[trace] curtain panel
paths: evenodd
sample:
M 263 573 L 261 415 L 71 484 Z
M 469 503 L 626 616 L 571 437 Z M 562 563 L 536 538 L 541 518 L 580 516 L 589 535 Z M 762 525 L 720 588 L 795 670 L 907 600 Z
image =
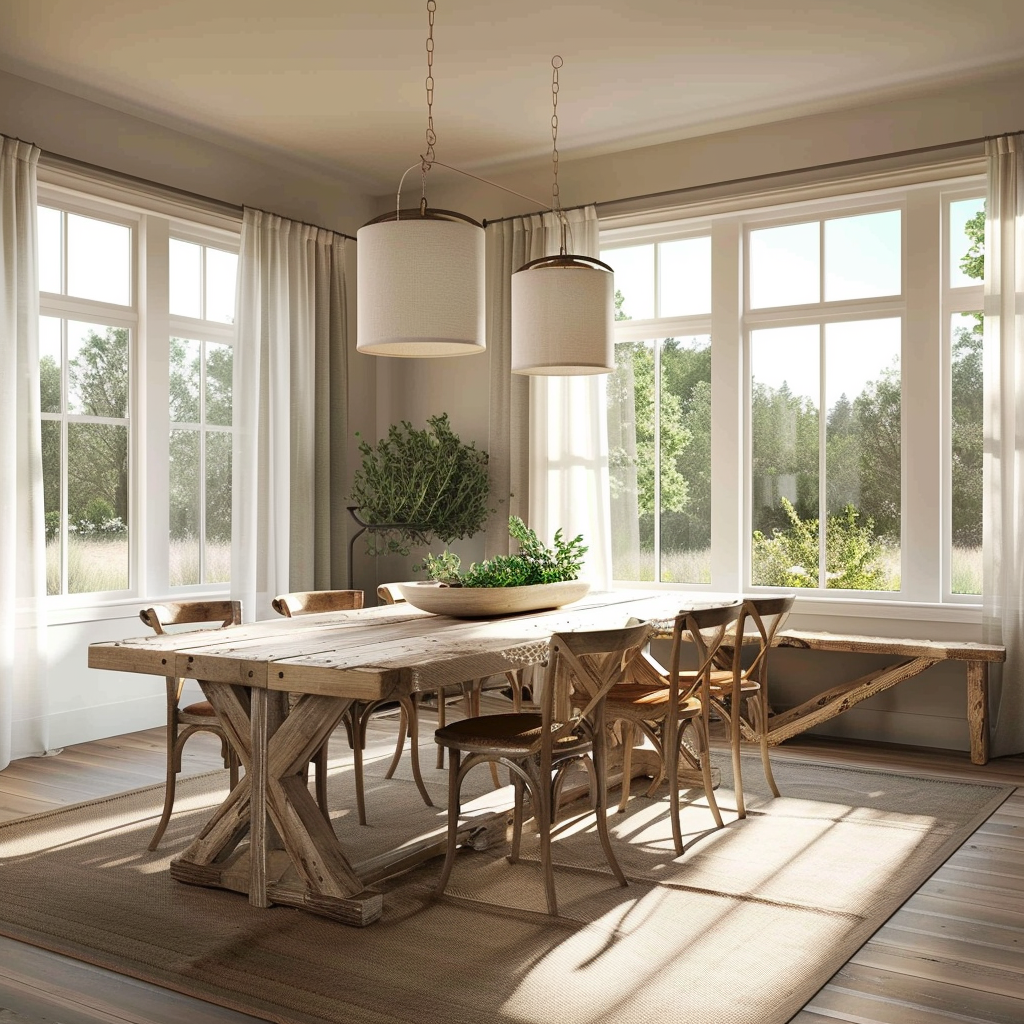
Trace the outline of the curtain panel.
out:
M 1016 134 L 987 141 L 988 193 L 986 208 L 984 330 L 985 437 L 984 442 L 984 528 L 983 637 L 988 642 L 1005 644 L 1008 654 L 996 689 L 992 755 L 997 756 L 1024 752 L 1024 135 Z
M 488 346 L 490 353 L 490 388 L 489 457 L 493 496 L 498 503 L 499 515 L 493 518 L 485 539 L 487 556 L 510 551 L 502 500 L 509 494 L 509 513 L 521 516 L 548 545 L 559 527 L 567 539 L 582 533 L 588 548 L 583 574 L 597 590 L 611 587 L 611 545 L 605 376 L 552 377 L 511 375 L 511 275 L 528 261 L 560 252 L 560 222 L 554 213 L 547 213 L 487 224 Z M 599 229 L 595 206 L 567 212 L 571 252 L 587 256 L 599 256 Z
M 347 434 L 347 311 L 345 281 L 345 238 L 330 231 L 247 208 L 244 212 L 240 248 L 236 319 L 235 394 L 237 426 L 234 441 L 232 575 L 232 596 L 242 601 L 245 620 L 270 616 L 273 597 L 289 591 L 342 588 L 347 584 L 344 441 Z
M 0 136 L 0 395 L 0 655 L 0 770 L 16 757 L 46 752 L 49 738 L 45 648 L 46 559 L 40 417 L 39 342 L 39 293 L 37 259 L 37 166 L 40 150 L 30 144 Z

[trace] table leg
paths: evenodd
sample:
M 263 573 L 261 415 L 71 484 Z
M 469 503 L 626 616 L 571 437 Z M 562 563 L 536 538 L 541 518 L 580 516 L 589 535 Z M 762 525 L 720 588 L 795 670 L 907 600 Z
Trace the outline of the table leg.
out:
M 251 762 L 247 774 L 251 774 L 249 867 L 250 871 L 249 894 L 249 904 L 266 909 L 270 904 L 267 894 L 267 803 L 269 724 L 268 690 L 259 689 L 252 692 L 251 709 Z

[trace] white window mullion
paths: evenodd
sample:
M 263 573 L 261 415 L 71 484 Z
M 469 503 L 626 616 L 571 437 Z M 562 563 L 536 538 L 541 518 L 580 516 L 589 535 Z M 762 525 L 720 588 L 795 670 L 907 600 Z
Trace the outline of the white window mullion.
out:
M 904 217 L 904 252 L 914 256 L 904 260 L 906 314 L 904 318 L 901 365 L 902 394 L 901 413 L 903 499 L 902 504 L 902 599 L 910 601 L 939 602 L 942 588 L 942 508 L 943 421 L 948 415 L 948 402 L 942 399 L 940 345 L 943 333 L 940 320 L 939 287 L 942 275 L 937 189 L 924 189 L 908 192 Z
M 138 353 L 145 371 L 138 388 L 136 451 L 145 456 L 139 462 L 139 524 L 144 532 L 140 537 L 140 589 L 147 597 L 168 594 L 169 524 L 169 461 L 170 419 L 169 396 L 169 222 L 162 217 L 148 216 L 143 219 L 140 235 L 144 254 L 140 309 Z
M 750 406 L 749 375 L 744 364 L 743 326 L 741 317 L 742 229 L 739 220 L 718 220 L 712 224 L 711 401 L 711 524 L 711 585 L 718 592 L 739 593 L 749 579 L 750 535 L 749 410 Z
M 825 323 L 820 323 L 819 328 L 819 396 L 818 400 L 819 416 L 819 464 L 818 525 L 819 523 L 818 590 L 827 588 L 827 521 L 828 517 L 826 465 L 827 449 L 827 422 L 828 418 L 827 399 L 827 353 Z

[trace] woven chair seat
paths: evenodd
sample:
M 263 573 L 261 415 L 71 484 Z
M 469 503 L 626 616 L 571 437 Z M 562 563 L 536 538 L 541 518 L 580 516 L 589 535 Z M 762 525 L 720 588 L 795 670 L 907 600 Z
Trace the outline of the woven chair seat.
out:
M 525 752 L 536 746 L 541 736 L 542 718 L 541 713 L 522 712 L 487 715 L 460 720 L 436 731 L 435 736 L 438 742 L 451 747 L 471 752 L 476 749 L 501 750 L 507 752 Z M 573 733 L 559 738 L 554 747 L 555 756 L 563 752 L 586 748 L 591 744 L 588 738 Z M 553 733 L 562 727 L 562 723 L 553 722 L 551 727 Z

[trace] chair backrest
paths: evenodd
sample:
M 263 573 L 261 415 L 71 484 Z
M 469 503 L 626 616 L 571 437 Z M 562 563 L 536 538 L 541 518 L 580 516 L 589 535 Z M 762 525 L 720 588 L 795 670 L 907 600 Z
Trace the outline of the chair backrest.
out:
M 626 677 L 630 664 L 643 650 L 650 638 L 651 626 L 646 621 L 619 629 L 587 630 L 553 634 L 550 641 L 543 685 L 542 712 L 544 726 L 536 745 L 544 757 L 543 740 L 550 738 L 547 753 L 558 739 L 574 731 L 583 720 L 592 728 L 608 691 Z M 563 719 L 562 727 L 552 733 L 552 723 Z M 568 711 L 570 701 L 578 709 L 570 715 Z
M 359 609 L 363 607 L 364 595 L 363 590 L 327 590 L 323 591 L 298 592 L 277 596 L 272 603 L 273 610 L 286 617 L 342 610 Z
M 141 610 L 139 614 L 143 623 L 159 634 L 165 633 L 165 627 L 189 624 L 219 623 L 218 629 L 241 624 L 241 603 L 237 601 L 190 601 L 188 602 L 164 603 Z
M 379 600 L 386 604 L 391 604 L 404 603 L 405 599 L 401 592 L 398 588 L 397 584 L 392 583 L 390 584 L 380 584 L 377 588 L 377 595 Z
M 679 611 L 674 622 L 670 666 L 670 677 L 672 687 L 680 701 L 684 701 L 699 688 L 705 687 L 716 664 L 716 656 L 730 628 L 738 623 L 744 607 L 743 602 L 738 599 L 724 604 Z M 685 686 L 679 686 L 682 645 L 687 638 L 696 652 L 697 670 L 688 670 L 685 677 L 690 682 Z M 734 671 L 738 671 L 739 659 L 738 654 L 734 657 Z
M 767 665 L 768 653 L 772 646 L 776 635 L 791 611 L 795 600 L 795 594 L 779 597 L 756 597 L 746 598 L 743 603 L 743 620 L 738 632 L 747 633 L 747 620 L 752 622 L 759 645 L 759 650 L 751 663 L 744 671 L 744 675 L 755 679 L 764 684 L 767 680 Z M 742 645 L 737 642 L 736 647 L 737 654 Z

